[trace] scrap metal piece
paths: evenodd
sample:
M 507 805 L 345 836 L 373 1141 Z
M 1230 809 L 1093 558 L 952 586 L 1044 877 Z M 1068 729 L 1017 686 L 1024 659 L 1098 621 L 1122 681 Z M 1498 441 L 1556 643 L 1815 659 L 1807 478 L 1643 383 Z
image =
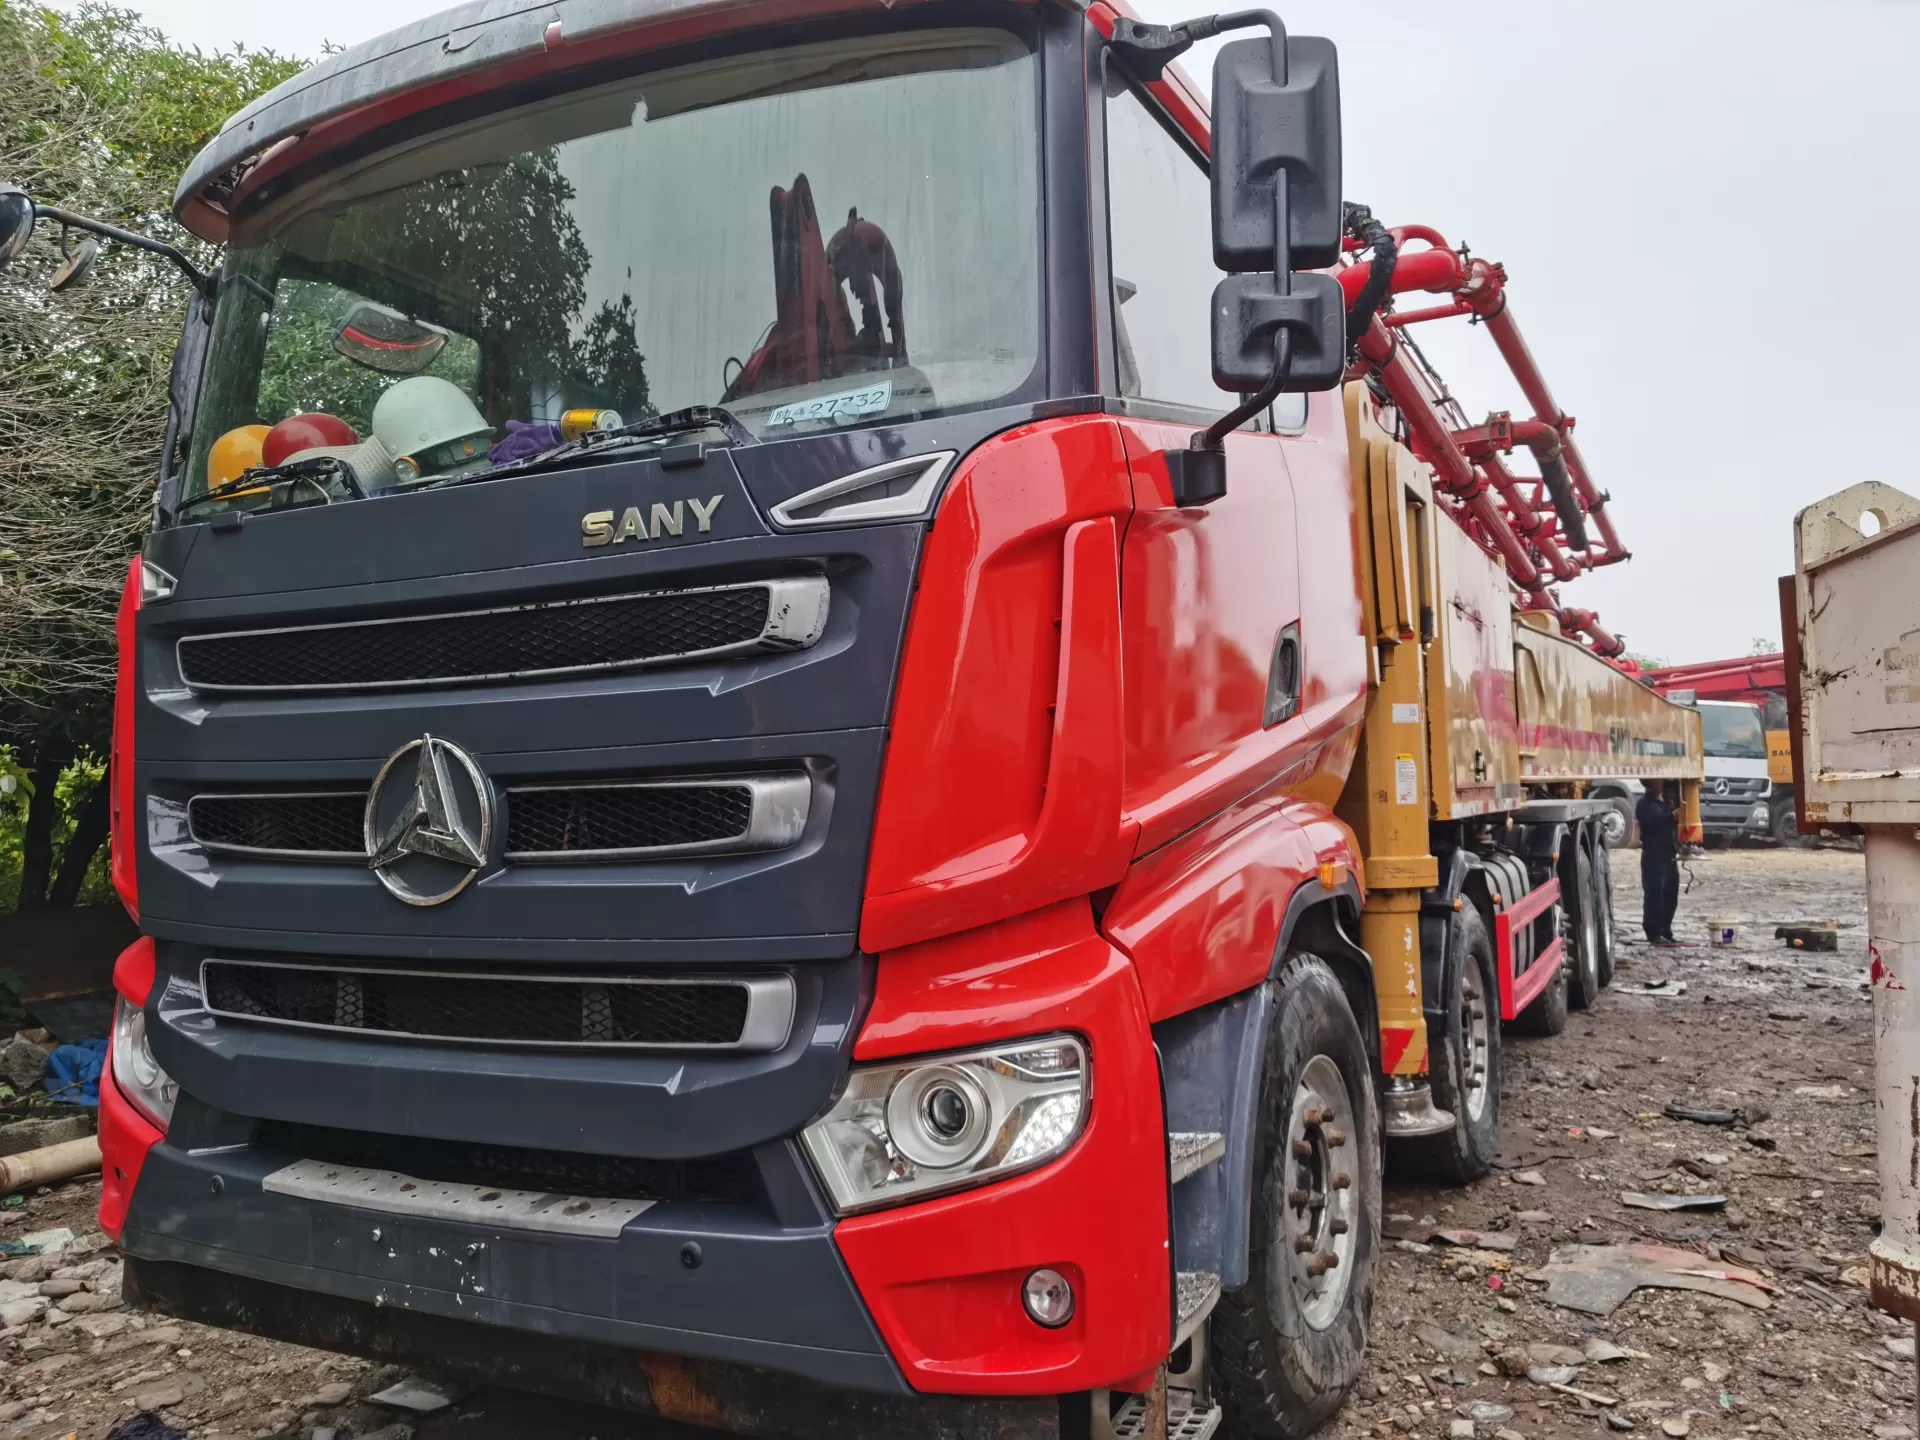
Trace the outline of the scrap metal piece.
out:
M 1713 1263 L 1698 1253 L 1659 1245 L 1634 1244 L 1617 1246 L 1570 1245 L 1554 1249 L 1547 1264 L 1532 1277 L 1547 1282 L 1546 1300 L 1560 1307 L 1607 1317 L 1639 1287 L 1695 1290 L 1762 1310 L 1772 1307 L 1768 1292 L 1777 1289 L 1756 1272 L 1735 1266 Z

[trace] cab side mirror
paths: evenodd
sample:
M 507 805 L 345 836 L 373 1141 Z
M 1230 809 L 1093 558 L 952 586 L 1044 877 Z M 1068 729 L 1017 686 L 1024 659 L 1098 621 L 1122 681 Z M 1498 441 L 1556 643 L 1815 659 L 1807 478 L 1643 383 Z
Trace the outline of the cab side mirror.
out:
M 1272 10 L 1246 10 L 1162 28 L 1127 19 L 1116 23 L 1111 44 L 1134 73 L 1151 79 L 1194 43 L 1230 29 L 1265 26 L 1268 37 L 1231 42 L 1216 57 L 1212 102 L 1211 182 L 1214 262 L 1229 275 L 1215 289 L 1211 307 L 1213 377 L 1219 388 L 1248 397 L 1181 448 L 1164 452 L 1176 505 L 1205 505 L 1226 493 L 1225 436 L 1269 406 L 1280 393 L 1334 389 L 1342 380 L 1346 358 L 1345 305 L 1340 283 L 1329 275 L 1300 273 L 1335 266 L 1342 250 L 1341 124 L 1336 47 L 1325 38 L 1291 38 Z
M 1342 247 L 1341 125 L 1336 48 L 1330 40 L 1312 37 L 1287 38 L 1281 31 L 1269 38 L 1235 41 L 1219 51 L 1214 71 L 1211 169 L 1215 262 L 1230 275 L 1215 290 L 1212 320 L 1215 381 L 1221 388 L 1238 393 L 1262 392 L 1281 371 L 1277 392 L 1331 390 L 1339 384 L 1345 365 L 1344 297 L 1332 276 L 1294 273 L 1333 267 Z

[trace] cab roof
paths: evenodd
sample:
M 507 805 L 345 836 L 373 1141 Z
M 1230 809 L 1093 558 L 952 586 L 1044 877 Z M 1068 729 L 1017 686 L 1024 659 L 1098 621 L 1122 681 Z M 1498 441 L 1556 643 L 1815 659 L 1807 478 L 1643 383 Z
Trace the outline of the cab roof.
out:
M 235 113 L 188 167 L 174 198 L 175 216 L 194 234 L 219 244 L 229 240 L 231 212 L 264 182 L 341 146 L 370 136 L 402 117 L 495 88 L 582 65 L 721 33 L 830 15 L 897 12 L 900 0 L 542 0 L 472 0 L 325 58 Z

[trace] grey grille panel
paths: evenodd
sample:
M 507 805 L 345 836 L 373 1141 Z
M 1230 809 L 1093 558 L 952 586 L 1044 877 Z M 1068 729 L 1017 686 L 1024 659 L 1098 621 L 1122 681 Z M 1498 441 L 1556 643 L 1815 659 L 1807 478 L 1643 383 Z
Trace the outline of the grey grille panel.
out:
M 802 773 L 695 781 L 636 782 L 517 787 L 508 789 L 506 859 L 523 863 L 562 863 L 592 860 L 654 859 L 705 854 L 742 853 L 786 848 L 801 839 L 810 809 L 812 781 Z
M 188 805 L 189 836 L 205 849 L 264 857 L 366 862 L 362 825 L 367 791 L 207 794 L 192 797 Z
M 507 790 L 506 860 L 515 863 L 574 863 L 747 853 L 787 848 L 801 839 L 811 807 L 812 781 L 802 772 L 767 775 L 645 781 L 604 781 L 516 787 Z M 366 863 L 363 822 L 367 791 L 210 793 L 193 796 L 188 805 L 189 838 L 208 850 L 267 859 Z
M 647 978 L 562 976 L 424 971 L 213 958 L 202 961 L 200 985 L 209 1012 L 235 1020 L 392 1037 L 497 1045 L 668 1050 L 768 1051 L 782 1047 L 790 1033 L 796 1001 L 794 982 L 787 976 Z
M 188 636 L 177 641 L 176 654 L 182 678 L 193 690 L 211 693 L 288 693 L 418 688 L 541 678 L 682 663 L 742 654 L 802 649 L 816 643 L 824 629 L 831 589 L 825 577 L 803 576 L 736 585 L 632 594 L 482 610 Z

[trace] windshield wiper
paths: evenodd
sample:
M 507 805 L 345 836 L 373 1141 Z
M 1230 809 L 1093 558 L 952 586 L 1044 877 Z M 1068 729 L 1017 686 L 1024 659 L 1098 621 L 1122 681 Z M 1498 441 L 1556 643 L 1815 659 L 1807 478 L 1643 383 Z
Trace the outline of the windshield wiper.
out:
M 732 413 L 721 406 L 698 405 L 635 422 L 610 431 L 593 432 L 536 454 L 474 472 L 424 482 L 409 489 L 441 488 L 559 467 L 632 444 L 660 439 L 668 436 L 711 430 L 722 431 L 734 444 L 759 444 L 758 438 Z
M 277 466 L 254 467 L 231 479 L 183 501 L 175 509 L 176 522 L 201 505 L 250 495 L 277 485 L 287 485 L 284 495 L 290 495 L 298 485 L 309 484 L 317 491 L 322 503 L 331 503 L 334 498 L 326 481 L 337 478 L 355 499 L 366 499 L 366 493 L 352 467 L 335 456 L 319 456 L 310 459 L 289 461 Z M 277 498 L 270 498 L 269 508 L 280 508 Z

